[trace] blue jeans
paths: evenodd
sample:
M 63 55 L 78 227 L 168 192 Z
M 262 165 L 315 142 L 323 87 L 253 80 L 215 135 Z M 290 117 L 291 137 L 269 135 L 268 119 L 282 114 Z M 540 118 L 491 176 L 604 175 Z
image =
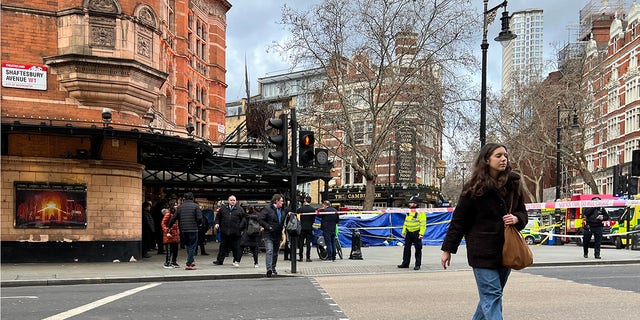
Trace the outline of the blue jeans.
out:
M 471 320 L 502 320 L 502 297 L 504 288 L 511 270 L 511 269 L 503 267 L 496 269 L 473 268 L 479 295 L 479 300 L 476 311 Z
M 272 271 L 276 270 L 277 261 L 278 257 L 280 244 L 280 240 L 274 240 L 269 236 L 264 237 L 265 249 L 265 263 L 267 271 Z
M 327 259 L 330 260 L 335 260 L 336 258 L 336 246 L 335 231 L 323 231 L 323 235 L 327 249 Z
M 188 266 L 194 263 L 194 256 L 198 241 L 198 234 L 197 230 L 192 232 L 181 232 L 181 236 L 182 235 L 186 245 L 187 253 L 187 258 L 186 265 Z

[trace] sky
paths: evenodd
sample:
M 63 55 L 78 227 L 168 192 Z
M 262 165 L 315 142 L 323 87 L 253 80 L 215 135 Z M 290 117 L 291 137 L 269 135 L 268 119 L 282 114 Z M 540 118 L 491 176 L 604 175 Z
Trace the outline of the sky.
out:
M 257 78 L 289 72 L 290 65 L 279 53 L 269 47 L 275 42 L 280 42 L 288 37 L 287 31 L 279 24 L 283 5 L 298 9 L 309 9 L 313 4 L 317 4 L 322 0 L 229 0 L 232 6 L 227 15 L 227 68 L 226 81 L 228 85 L 226 94 L 227 102 L 234 101 L 246 96 L 245 83 L 245 56 L 247 65 L 251 95 L 257 94 Z M 574 41 L 579 17 L 579 11 L 590 1 L 586 0 L 509 0 L 507 8 L 509 12 L 532 8 L 540 8 L 544 10 L 544 61 L 555 59 L 555 52 L 566 43 Z M 501 45 L 493 40 L 500 31 L 499 15 L 489 28 L 488 74 L 488 88 L 501 88 Z M 473 10 L 477 11 L 479 21 L 482 21 L 482 0 L 470 0 Z M 482 38 L 482 30 L 477 31 L 478 44 L 477 56 L 479 62 L 481 54 L 480 45 Z M 489 8 L 499 4 L 502 0 L 489 0 Z M 626 11 L 631 0 L 627 0 Z M 478 71 L 478 83 L 480 78 L 480 72 Z

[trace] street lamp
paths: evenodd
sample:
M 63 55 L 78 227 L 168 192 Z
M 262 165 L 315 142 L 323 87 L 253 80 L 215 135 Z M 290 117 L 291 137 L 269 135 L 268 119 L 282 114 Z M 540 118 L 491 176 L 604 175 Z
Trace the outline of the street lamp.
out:
M 555 198 L 556 200 L 561 198 L 561 194 L 560 190 L 561 184 L 561 131 L 562 130 L 560 118 L 561 114 L 561 111 L 573 111 L 572 119 L 572 123 L 570 129 L 577 129 L 580 127 L 578 123 L 577 111 L 575 107 L 571 109 L 562 109 L 560 103 L 557 103 L 557 125 L 556 154 L 556 181 Z
M 508 11 L 506 11 L 507 1 L 504 1 L 500 4 L 488 10 L 488 0 L 483 0 L 484 6 L 483 40 L 481 45 L 482 53 L 482 70 L 481 93 L 480 127 L 480 143 L 482 148 L 486 142 L 486 117 L 487 83 L 487 52 L 489 45 L 487 39 L 488 27 L 494 20 L 498 9 L 504 6 L 504 11 L 501 18 L 501 31 L 494 41 L 503 42 L 514 40 L 517 36 L 510 31 L 509 26 L 509 21 L 510 17 Z
M 461 169 L 462 173 L 462 181 L 463 187 L 465 182 L 465 177 L 466 167 L 462 167 Z
M 392 207 L 393 203 L 393 200 L 391 190 L 391 150 L 392 148 L 391 143 L 388 148 L 388 168 L 387 189 L 387 206 L 388 208 Z

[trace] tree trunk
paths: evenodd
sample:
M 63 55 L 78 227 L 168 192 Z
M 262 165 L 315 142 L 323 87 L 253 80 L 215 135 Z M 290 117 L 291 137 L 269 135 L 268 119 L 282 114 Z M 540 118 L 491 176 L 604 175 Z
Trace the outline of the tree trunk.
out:
M 367 179 L 366 186 L 366 190 L 365 199 L 363 203 L 363 210 L 366 211 L 371 211 L 373 208 L 374 203 L 375 199 L 375 178 L 373 179 Z

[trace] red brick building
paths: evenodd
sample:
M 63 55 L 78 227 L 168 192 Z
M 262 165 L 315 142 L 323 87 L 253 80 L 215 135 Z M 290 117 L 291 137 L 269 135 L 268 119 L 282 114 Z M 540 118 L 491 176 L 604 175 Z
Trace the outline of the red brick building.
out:
M 163 1 L 95 0 L 26 1 L 4 0 L 1 9 L 2 30 L 1 37 L 2 82 L 0 106 L 2 121 L 2 191 L 1 236 L 3 261 L 100 260 L 127 259 L 140 256 L 141 222 L 141 204 L 153 192 L 142 188 L 143 169 L 140 159 L 154 152 L 143 153 L 140 146 L 173 148 L 198 146 L 192 141 L 219 142 L 224 138 L 225 112 L 225 83 L 226 13 L 232 6 L 227 0 L 167 0 Z M 29 258 L 23 253 L 30 248 Z

